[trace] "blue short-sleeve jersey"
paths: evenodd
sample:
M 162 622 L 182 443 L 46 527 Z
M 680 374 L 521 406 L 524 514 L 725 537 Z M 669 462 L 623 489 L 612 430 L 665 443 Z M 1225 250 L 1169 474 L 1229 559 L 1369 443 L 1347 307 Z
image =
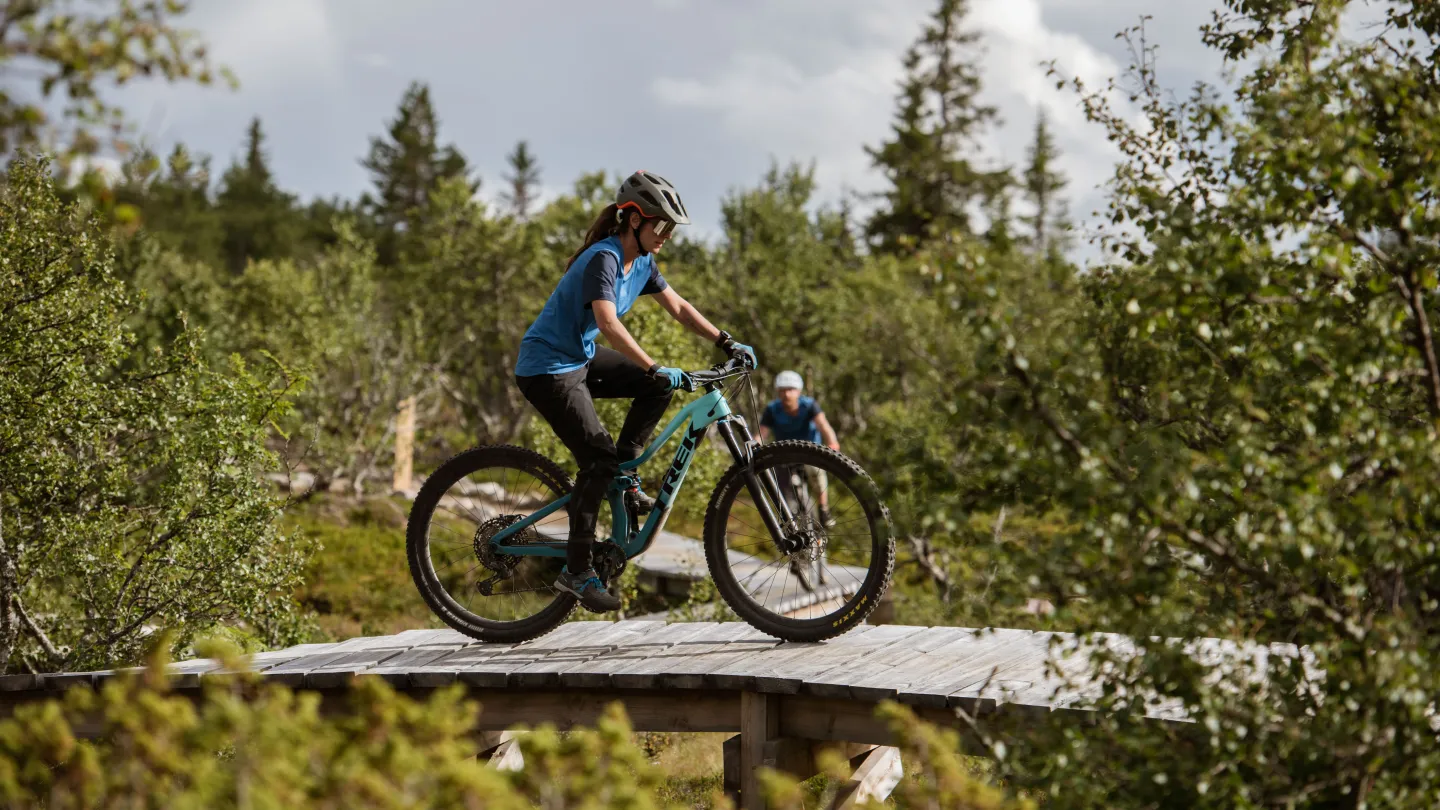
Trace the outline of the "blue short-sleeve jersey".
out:
M 536 319 L 522 339 L 515 369 L 516 376 L 565 373 L 583 368 L 594 357 L 596 337 L 600 334 L 591 306 L 592 301 L 605 300 L 614 303 L 618 315 L 625 315 L 641 295 L 659 293 L 668 287 L 651 255 L 636 257 L 627 273 L 620 271 L 623 251 L 618 237 L 609 237 L 584 250 L 569 267 Z
M 787 412 L 780 400 L 774 400 L 765 408 L 759 423 L 770 430 L 777 440 L 800 440 L 821 443 L 821 434 L 814 420 L 823 412 L 814 398 L 803 396 L 799 399 L 797 412 L 793 415 Z

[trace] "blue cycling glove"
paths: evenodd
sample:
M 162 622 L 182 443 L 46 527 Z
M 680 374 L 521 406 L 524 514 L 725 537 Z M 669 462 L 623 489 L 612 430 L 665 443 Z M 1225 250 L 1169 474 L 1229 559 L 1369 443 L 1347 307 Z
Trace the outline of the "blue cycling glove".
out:
M 726 332 L 722 331 L 715 345 L 725 351 L 732 360 L 736 359 L 745 358 L 745 362 L 748 367 L 753 369 L 758 367 L 758 359 L 754 350 L 751 346 L 737 342 Z
M 682 388 L 688 391 L 694 391 L 694 383 L 689 374 L 678 368 L 662 367 L 657 364 L 650 368 L 649 373 L 654 377 L 667 382 L 670 391 Z
M 747 345 L 739 343 L 732 343 L 728 349 L 729 354 L 732 359 L 746 358 L 746 362 L 749 368 L 754 368 L 758 367 L 758 359 L 753 348 Z

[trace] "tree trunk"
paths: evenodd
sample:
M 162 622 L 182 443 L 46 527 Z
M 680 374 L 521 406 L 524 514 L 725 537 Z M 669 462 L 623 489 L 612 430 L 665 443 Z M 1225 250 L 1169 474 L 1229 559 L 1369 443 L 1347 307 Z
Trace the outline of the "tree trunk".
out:
M 18 622 L 14 607 L 17 595 L 18 574 L 15 550 L 5 532 L 3 504 L 4 496 L 0 492 L 0 674 L 8 674 L 11 660 L 14 655 L 16 641 L 18 637 Z

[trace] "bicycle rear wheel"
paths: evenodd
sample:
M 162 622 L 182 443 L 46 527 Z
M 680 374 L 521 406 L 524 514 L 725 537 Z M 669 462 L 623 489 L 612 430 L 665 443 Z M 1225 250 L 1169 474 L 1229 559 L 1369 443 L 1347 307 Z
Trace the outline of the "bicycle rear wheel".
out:
M 536 452 L 513 446 L 486 446 L 465 451 L 448 460 L 426 480 L 413 504 L 407 529 L 407 556 L 413 580 L 430 609 L 450 627 L 481 641 L 518 643 L 550 632 L 568 617 L 577 602 L 573 596 L 552 588 L 566 559 L 552 556 L 513 556 L 494 553 L 489 541 L 500 530 L 571 491 L 572 482 L 560 467 Z M 509 543 L 561 541 L 568 538 L 568 514 L 561 509 L 515 535 Z
M 793 554 L 779 552 L 746 485 L 745 468 L 737 464 L 724 474 L 712 497 L 707 513 L 704 538 L 708 564 L 718 592 L 738 615 L 763 632 L 788 641 L 819 641 L 839 635 L 864 621 L 877 606 L 890 584 L 894 563 L 894 540 L 889 516 L 873 480 L 848 457 L 815 443 L 787 440 L 763 446 L 755 452 L 750 466 L 757 476 L 775 475 L 781 487 L 781 497 L 789 501 L 782 479 L 789 476 L 791 482 L 820 479 L 813 472 L 824 472 L 828 482 L 825 494 L 833 527 L 820 520 L 814 508 L 792 513 L 796 521 L 785 530 L 800 546 Z M 792 570 L 794 564 L 820 572 L 825 583 L 806 589 Z M 779 518 L 781 510 L 773 503 L 769 506 Z M 786 467 L 804 468 L 804 476 Z

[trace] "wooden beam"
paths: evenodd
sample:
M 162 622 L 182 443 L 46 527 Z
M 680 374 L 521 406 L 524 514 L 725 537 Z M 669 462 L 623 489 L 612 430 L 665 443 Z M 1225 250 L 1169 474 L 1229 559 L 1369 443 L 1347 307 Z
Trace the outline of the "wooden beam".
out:
M 867 802 L 880 802 L 885 800 L 898 784 L 903 776 L 903 768 L 899 749 L 888 746 L 878 746 L 851 760 L 854 770 L 850 779 L 840 787 L 831 805 L 832 810 L 849 810 Z
M 740 694 L 740 794 L 742 810 L 764 810 L 764 798 L 761 793 L 757 770 L 763 765 L 766 743 L 778 737 L 780 727 L 779 696 L 746 691 Z
M 661 732 L 733 732 L 741 729 L 741 701 L 738 693 L 668 690 L 653 692 L 634 690 L 522 690 L 472 688 L 468 694 L 482 705 L 477 727 L 482 730 L 505 730 L 520 726 L 537 726 L 545 722 L 562 729 L 595 725 L 613 702 L 622 702 L 634 730 Z
M 517 771 L 522 769 L 524 764 L 523 756 L 518 743 L 520 732 L 510 731 L 482 731 L 477 734 L 480 747 L 479 758 L 486 760 L 488 765 L 502 771 Z

